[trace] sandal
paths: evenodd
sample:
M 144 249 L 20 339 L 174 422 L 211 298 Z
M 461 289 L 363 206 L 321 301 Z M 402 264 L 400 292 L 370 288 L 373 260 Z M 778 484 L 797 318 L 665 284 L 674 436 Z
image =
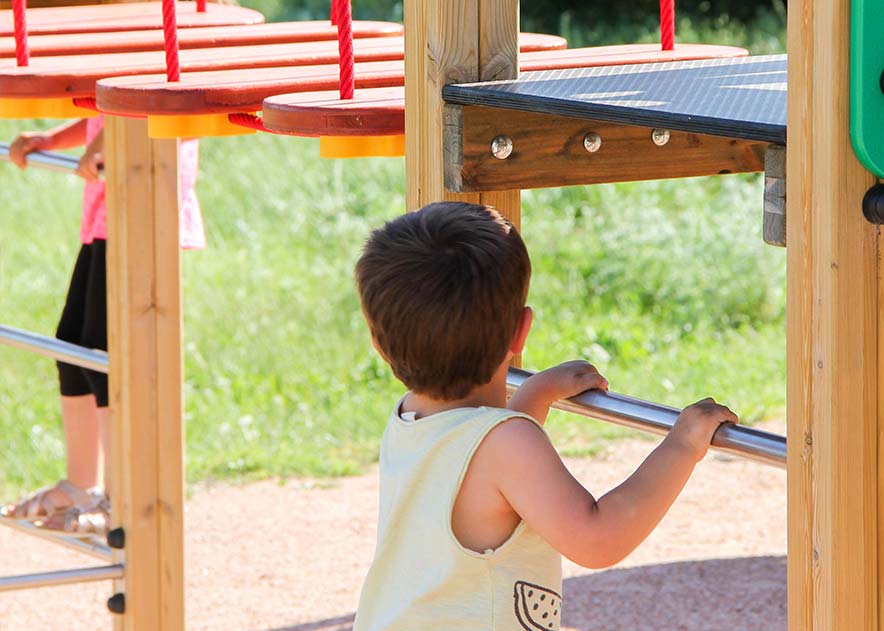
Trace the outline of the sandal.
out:
M 65 510 L 48 517 L 36 523 L 38 527 L 48 530 L 59 531 L 70 536 L 80 538 L 89 538 L 105 536 L 108 532 L 110 521 L 110 505 L 108 497 L 103 494 L 91 495 L 92 502 L 88 505 L 72 506 Z
M 95 501 L 95 492 L 77 487 L 65 479 L 52 486 L 45 487 L 34 492 L 14 504 L 0 507 L 0 517 L 12 519 L 23 519 L 31 521 L 43 520 L 56 514 L 78 506 L 82 507 L 94 505 Z M 66 497 L 67 502 L 60 503 L 52 498 L 53 491 L 58 491 Z

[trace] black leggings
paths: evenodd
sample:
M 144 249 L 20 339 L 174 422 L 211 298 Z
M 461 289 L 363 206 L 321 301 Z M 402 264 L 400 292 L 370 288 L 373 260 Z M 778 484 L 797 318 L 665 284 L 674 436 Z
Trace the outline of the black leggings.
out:
M 58 339 L 93 349 L 107 350 L 106 264 L 106 241 L 94 240 L 92 244 L 82 246 L 75 265 L 66 301 L 56 334 Z M 80 396 L 94 394 L 98 407 L 108 407 L 108 382 L 105 374 L 57 361 L 61 396 Z

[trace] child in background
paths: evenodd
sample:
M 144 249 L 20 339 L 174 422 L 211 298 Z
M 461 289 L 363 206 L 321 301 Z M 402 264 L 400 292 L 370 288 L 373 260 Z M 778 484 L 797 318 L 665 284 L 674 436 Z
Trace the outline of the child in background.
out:
M 67 478 L 31 494 L 14 504 L 0 508 L 0 516 L 29 519 L 44 527 L 79 535 L 103 534 L 109 523 L 109 505 L 105 491 L 109 483 L 104 473 L 109 437 L 107 376 L 101 373 L 58 362 L 62 416 L 67 454 Z M 99 176 L 103 155 L 103 116 L 66 123 L 47 132 L 27 132 L 18 136 L 10 146 L 9 157 L 19 168 L 26 168 L 28 154 L 38 151 L 64 149 L 87 145 L 76 172 L 85 180 L 80 236 L 81 247 L 73 272 L 69 290 L 56 335 L 59 339 L 90 348 L 107 350 L 106 259 L 106 222 L 105 185 Z M 198 169 L 198 140 L 186 140 L 179 143 L 179 194 L 181 246 L 185 248 L 204 248 L 205 239 L 200 208 L 194 190 Z
M 672 431 L 625 482 L 596 500 L 568 471 L 542 428 L 552 403 L 590 389 L 607 389 L 608 383 L 590 363 L 570 361 L 530 377 L 507 403 L 506 377 L 510 360 L 523 349 L 532 321 L 532 311 L 526 306 L 531 264 L 518 231 L 492 208 L 462 203 L 437 203 L 398 218 L 372 234 L 356 267 L 357 286 L 375 347 L 409 391 L 395 404 L 381 443 L 379 521 L 376 554 L 362 591 L 353 631 L 436 629 L 467 631 L 556 631 L 561 621 L 561 555 L 587 568 L 605 568 L 622 560 L 652 532 L 680 492 L 722 422 L 738 422 L 732 411 L 709 398 L 684 409 Z

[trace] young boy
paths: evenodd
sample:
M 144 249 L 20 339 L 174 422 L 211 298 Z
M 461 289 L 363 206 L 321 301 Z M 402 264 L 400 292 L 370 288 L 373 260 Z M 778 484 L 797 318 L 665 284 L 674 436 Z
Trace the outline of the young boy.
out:
M 355 270 L 363 310 L 377 350 L 409 390 L 393 410 L 381 444 L 379 525 L 376 554 L 361 594 L 354 631 L 407 630 L 556 631 L 561 619 L 561 555 L 587 568 L 603 568 L 619 562 L 650 534 L 678 495 L 721 423 L 738 421 L 730 410 L 708 398 L 683 410 L 673 430 L 624 483 L 596 500 L 567 470 L 542 428 L 552 403 L 590 389 L 607 389 L 608 383 L 591 364 L 580 361 L 568 362 L 530 377 L 507 403 L 506 376 L 511 358 L 523 350 L 533 317 L 526 303 L 530 273 L 529 257 L 518 232 L 492 208 L 462 203 L 436 203 L 390 222 L 371 235 Z

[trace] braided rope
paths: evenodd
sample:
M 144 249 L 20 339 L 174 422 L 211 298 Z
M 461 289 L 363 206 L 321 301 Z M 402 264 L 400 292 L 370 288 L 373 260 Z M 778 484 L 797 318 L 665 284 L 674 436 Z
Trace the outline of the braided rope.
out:
M 674 50 L 675 40 L 675 4 L 674 0 L 660 0 L 660 21 L 661 43 L 663 51 L 669 51 Z
M 248 113 L 232 113 L 228 115 L 228 119 L 231 124 L 259 131 L 268 131 L 264 125 L 261 117 Z
M 337 25 L 338 21 L 338 16 L 340 0 L 331 0 L 331 4 L 330 19 L 332 25 Z
M 96 102 L 96 98 L 92 97 L 75 97 L 72 99 L 74 106 L 95 111 L 99 111 L 98 110 Z
M 197 12 L 206 12 L 206 4 L 207 6 L 206 0 L 196 0 Z
M 180 80 L 180 71 L 178 51 L 176 10 L 175 0 L 162 0 L 163 26 L 167 81 L 172 82 L 176 82 Z
M 17 66 L 23 67 L 29 65 L 29 50 L 27 34 L 26 15 L 26 0 L 13 0 L 12 5 L 14 21 L 14 32 L 16 59 Z
M 337 19 L 339 51 L 340 81 L 340 98 L 344 100 L 353 99 L 355 87 L 354 53 L 353 44 L 352 21 L 352 8 L 350 0 L 337 0 Z

